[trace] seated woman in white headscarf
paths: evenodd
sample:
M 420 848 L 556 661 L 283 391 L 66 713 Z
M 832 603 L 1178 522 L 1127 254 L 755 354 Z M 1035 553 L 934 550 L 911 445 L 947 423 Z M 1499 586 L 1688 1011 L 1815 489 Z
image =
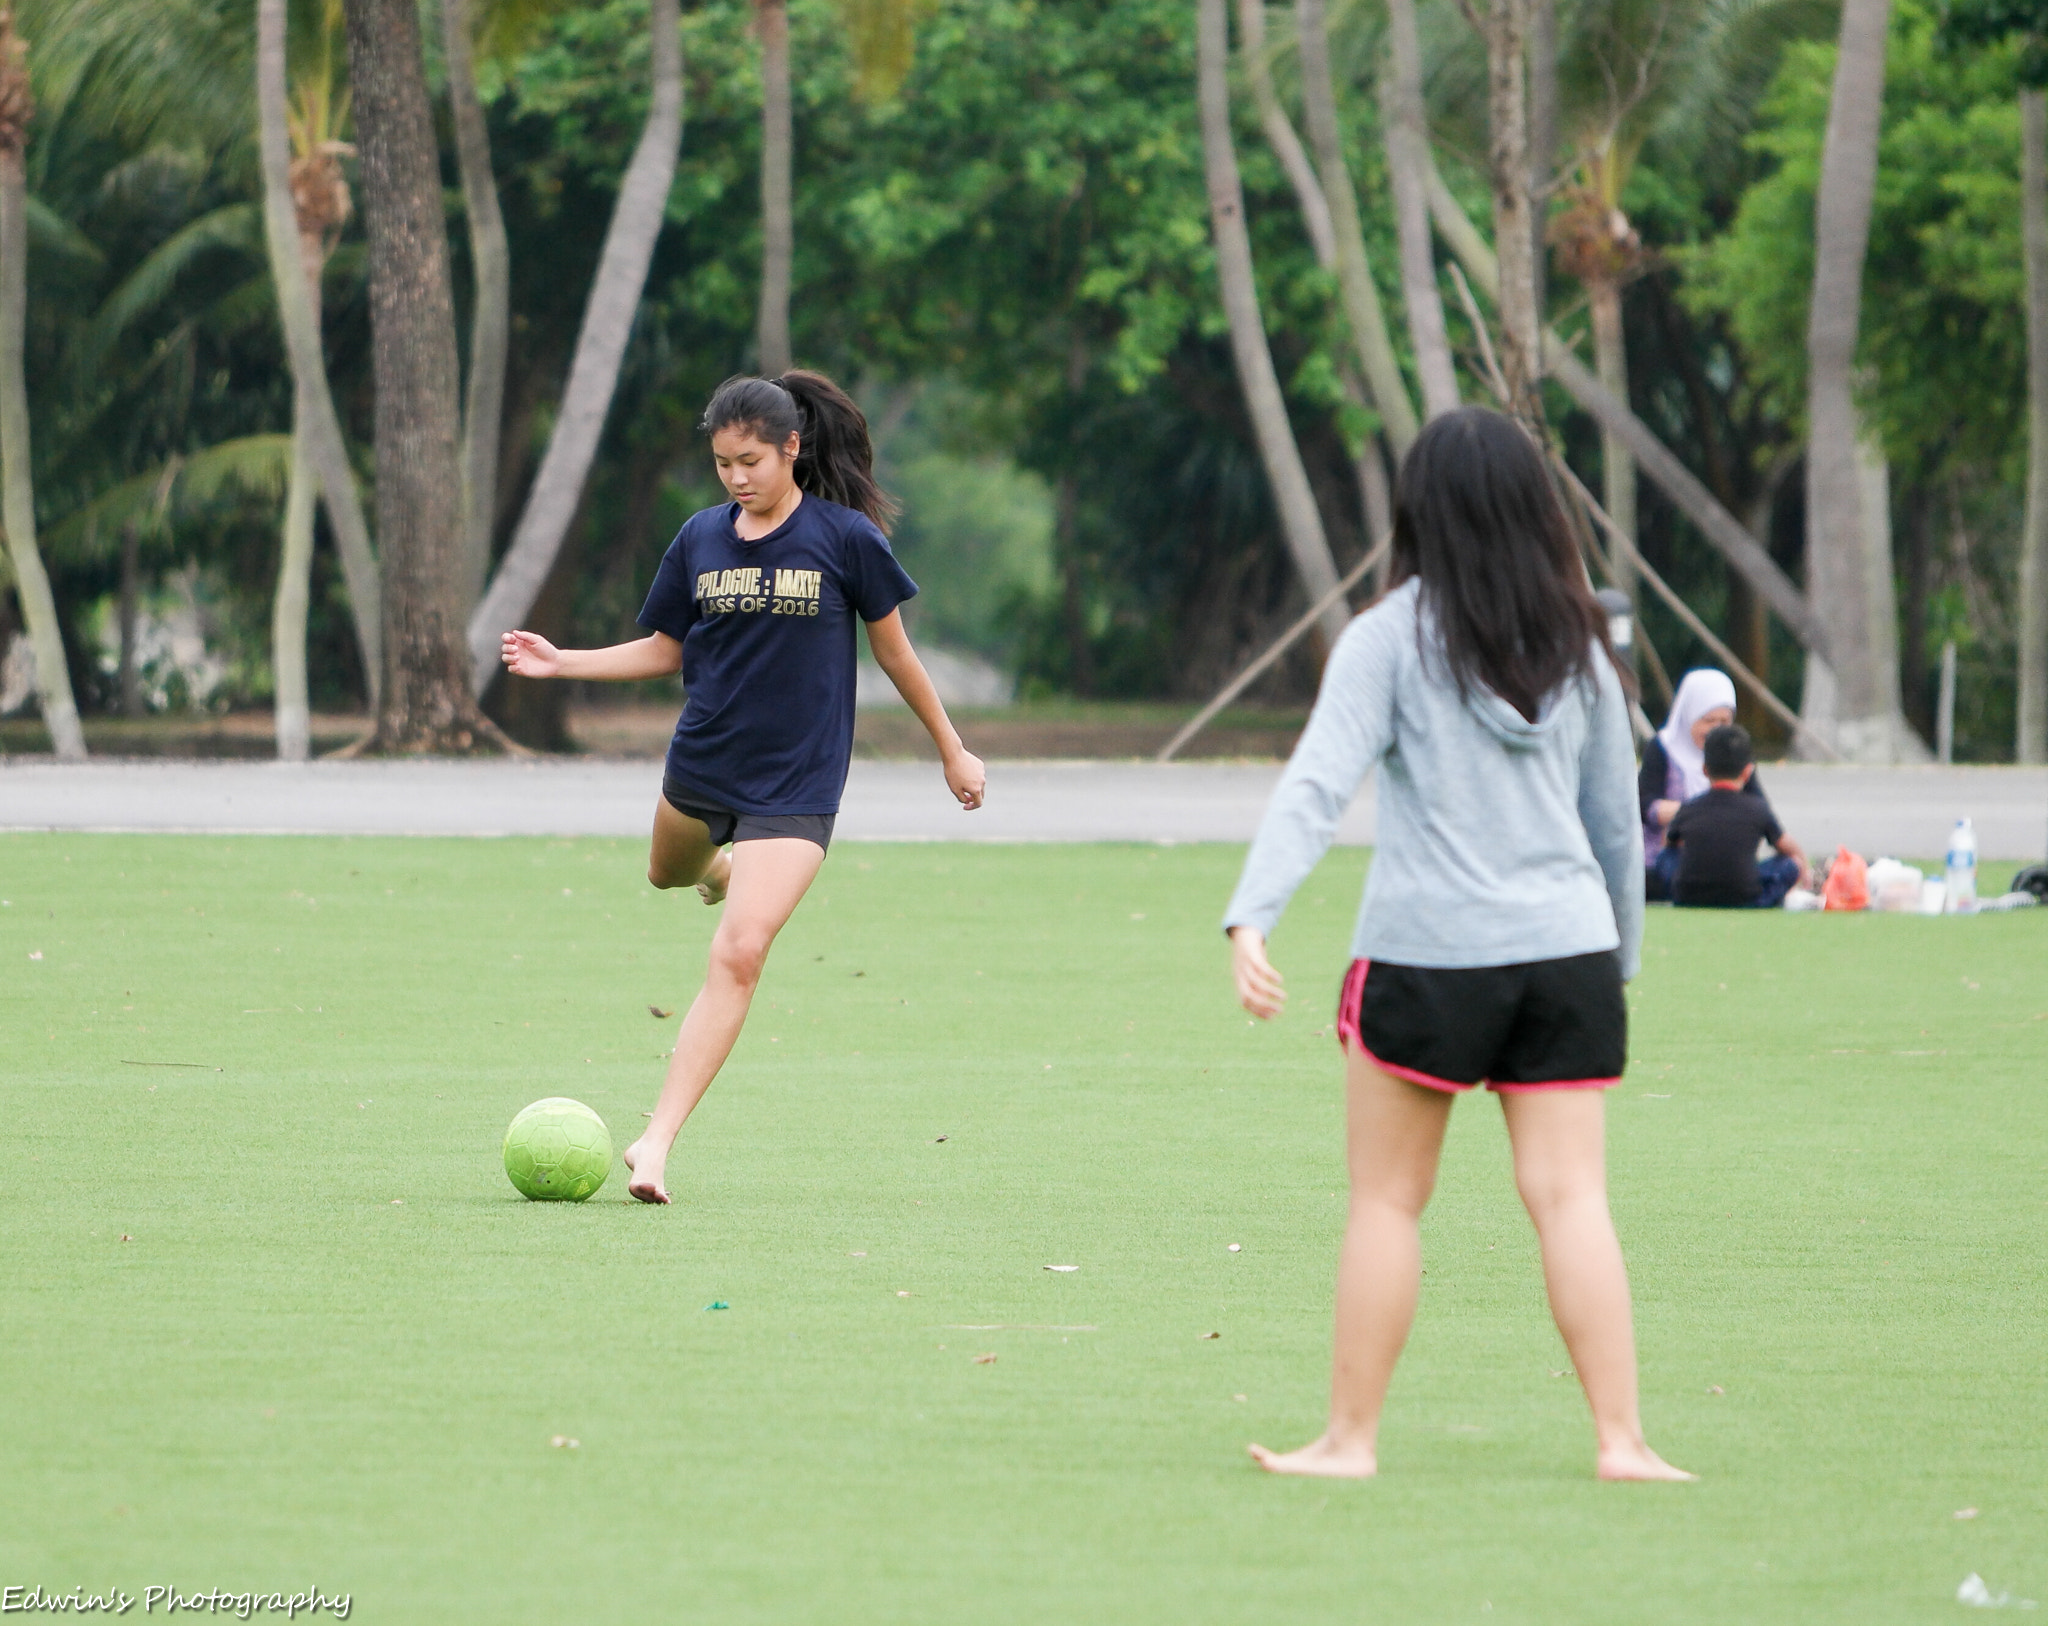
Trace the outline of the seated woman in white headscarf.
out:
M 1715 668 L 1689 670 L 1681 680 L 1664 726 L 1645 746 L 1638 775 L 1638 798 L 1642 817 L 1646 871 L 1646 897 L 1653 901 L 1668 899 L 1677 854 L 1665 845 L 1665 832 L 1681 806 L 1708 791 L 1703 758 L 1705 739 L 1713 729 L 1735 721 L 1736 693 L 1731 677 Z M 1763 795 L 1757 776 L 1752 773 L 1744 793 Z

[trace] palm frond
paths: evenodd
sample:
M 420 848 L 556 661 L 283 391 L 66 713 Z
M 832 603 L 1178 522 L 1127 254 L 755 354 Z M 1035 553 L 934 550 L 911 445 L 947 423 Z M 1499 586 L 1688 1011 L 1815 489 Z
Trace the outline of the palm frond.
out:
M 37 197 L 31 194 L 26 200 L 28 240 L 38 250 L 69 262 L 74 266 L 98 268 L 105 264 L 105 256 L 101 249 L 73 225 Z
M 240 252 L 261 260 L 263 253 L 261 216 L 253 202 L 224 205 L 185 225 L 162 242 L 111 293 L 76 340 L 70 361 L 78 377 L 95 374 L 129 328 L 163 305 L 183 275 L 205 256 L 222 251 Z
M 168 461 L 105 490 L 44 532 L 44 545 L 54 559 L 95 562 L 111 554 L 123 529 L 131 523 L 148 529 L 238 495 L 251 500 L 281 501 L 289 478 L 292 438 L 289 434 L 264 434 L 233 439 Z

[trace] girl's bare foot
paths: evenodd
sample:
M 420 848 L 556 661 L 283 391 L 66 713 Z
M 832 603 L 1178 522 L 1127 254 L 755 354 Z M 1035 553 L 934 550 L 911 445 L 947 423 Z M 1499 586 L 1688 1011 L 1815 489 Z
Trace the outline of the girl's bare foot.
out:
M 1277 1474 L 1323 1477 L 1365 1478 L 1375 1476 L 1377 1469 L 1375 1450 L 1369 1443 L 1338 1441 L 1327 1434 L 1307 1446 L 1289 1453 L 1277 1453 L 1255 1443 L 1248 1446 L 1249 1455 L 1266 1471 Z
M 1668 1464 L 1645 1444 L 1636 1442 L 1632 1444 L 1603 1448 L 1598 1452 L 1597 1475 L 1602 1481 L 1694 1481 L 1698 1476 Z
M 636 1142 L 624 1151 L 622 1158 L 632 1175 L 628 1185 L 628 1194 L 638 1200 L 649 1204 L 666 1205 L 672 1201 L 664 1185 L 665 1157 L 644 1157 L 648 1167 L 643 1171 L 640 1166 L 643 1160 L 642 1143 Z
M 714 906 L 724 901 L 729 887 L 731 871 L 731 855 L 729 850 L 722 850 L 715 857 L 704 875 L 696 885 L 696 889 L 707 906 Z

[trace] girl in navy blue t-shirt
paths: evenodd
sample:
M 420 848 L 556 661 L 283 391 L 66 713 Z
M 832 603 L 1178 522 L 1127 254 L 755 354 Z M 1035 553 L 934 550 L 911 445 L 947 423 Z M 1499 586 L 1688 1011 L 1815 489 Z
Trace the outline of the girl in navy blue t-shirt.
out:
M 866 623 L 871 653 L 939 746 L 947 786 L 967 811 L 982 805 L 983 763 L 965 749 L 907 637 L 898 606 L 918 590 L 893 557 L 884 531 L 896 507 L 875 482 L 867 423 L 849 397 L 820 373 L 796 370 L 775 379 L 734 378 L 719 386 L 701 422 L 731 502 L 693 515 L 670 545 L 639 617 L 649 637 L 599 650 L 560 650 L 530 631 L 506 633 L 501 658 L 519 676 L 633 681 L 682 672 L 687 702 L 669 749 L 651 843 L 649 882 L 660 889 L 695 885 L 707 904 L 726 903 L 703 986 L 687 1013 L 647 1131 L 625 1152 L 631 1196 L 666 1204 L 665 1163 L 672 1141 L 730 1053 L 744 1021 L 771 943 L 812 882 L 826 854 L 851 755 L 856 674 L 855 619 Z

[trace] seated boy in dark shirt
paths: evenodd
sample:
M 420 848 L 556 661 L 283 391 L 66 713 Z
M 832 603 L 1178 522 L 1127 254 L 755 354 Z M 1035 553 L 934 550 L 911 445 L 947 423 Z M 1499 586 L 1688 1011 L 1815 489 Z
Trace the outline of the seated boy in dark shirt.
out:
M 1681 807 L 1667 830 L 1666 842 L 1679 851 L 1672 898 L 1679 907 L 1776 908 L 1795 882 L 1805 885 L 1810 875 L 1804 851 L 1780 826 L 1764 797 L 1742 794 L 1754 770 L 1750 735 L 1740 726 L 1729 724 L 1710 731 L 1703 744 L 1703 765 L 1710 789 Z M 1756 851 L 1761 840 L 1777 850 L 1760 861 Z

